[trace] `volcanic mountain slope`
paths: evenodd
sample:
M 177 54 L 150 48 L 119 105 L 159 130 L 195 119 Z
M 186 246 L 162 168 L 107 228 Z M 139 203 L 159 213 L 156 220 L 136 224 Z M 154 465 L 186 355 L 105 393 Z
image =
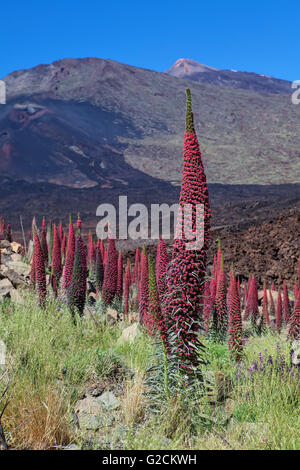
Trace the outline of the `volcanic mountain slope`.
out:
M 212 183 L 243 184 L 293 183 L 299 181 L 300 135 L 300 106 L 292 105 L 290 96 L 279 94 L 263 94 L 252 91 L 181 79 L 165 74 L 121 64 L 110 60 L 90 59 L 65 59 L 49 65 L 41 65 L 32 69 L 15 72 L 4 78 L 7 89 L 7 104 L 0 106 L 0 171 L 3 176 L 33 183 L 46 182 L 77 188 L 98 186 L 113 187 L 119 183 L 125 188 L 143 174 L 178 185 L 181 179 L 182 157 L 182 142 L 184 130 L 185 88 L 189 86 L 192 92 L 196 128 L 202 150 L 208 181 Z
M 221 70 L 201 64 L 195 61 L 188 59 L 178 59 L 172 67 L 168 69 L 165 73 L 176 77 L 189 79 L 198 82 L 208 83 L 220 86 L 229 86 L 234 88 L 238 88 L 255 91 L 260 93 L 281 94 L 287 94 L 291 93 L 291 82 L 260 74 L 247 72 L 243 72 L 235 70 Z

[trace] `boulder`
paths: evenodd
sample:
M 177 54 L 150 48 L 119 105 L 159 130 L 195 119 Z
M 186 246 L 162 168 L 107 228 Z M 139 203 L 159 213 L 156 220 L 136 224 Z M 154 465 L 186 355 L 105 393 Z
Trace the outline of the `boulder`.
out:
M 1 270 L 0 268 L 0 278 L 3 277 L 7 278 L 13 285 L 15 287 L 21 287 L 27 285 L 26 278 L 15 271 L 3 266 Z
M 110 426 L 113 424 L 114 418 L 111 413 L 106 413 L 117 409 L 120 405 L 119 401 L 112 392 L 107 391 L 100 396 L 96 397 L 88 396 L 81 400 L 76 403 L 74 411 L 77 417 L 78 422 L 79 426 L 82 430 L 97 431 L 101 427 L 106 426 Z
M 117 342 L 119 344 L 123 344 L 126 342 L 130 343 L 130 344 L 134 342 L 136 338 L 140 333 L 140 331 L 139 324 L 136 322 L 131 325 L 123 330 L 123 331 Z
M 0 247 L 1 249 L 6 248 L 10 248 L 10 242 L 6 240 L 0 240 Z
M 11 242 L 13 243 L 10 243 L 11 250 L 15 253 L 19 254 L 20 252 L 21 254 L 22 249 L 22 245 L 16 242 Z
M 5 279 L 0 280 L 0 298 L 10 297 L 9 296 L 10 291 L 13 287 L 12 283 L 8 280 L 10 279 L 3 278 Z
M 15 272 L 20 275 L 25 276 L 25 277 L 30 275 L 30 269 L 31 269 L 29 265 L 21 261 L 11 261 L 7 263 L 7 267 Z
M 119 401 L 112 392 L 108 391 L 107 391 L 102 394 L 102 395 L 98 397 L 98 399 L 101 403 L 103 409 L 108 410 L 114 410 L 118 408 L 119 408 L 120 404 Z
M 14 253 L 11 255 L 11 259 L 13 262 L 17 262 L 22 261 L 22 258 L 20 254 Z

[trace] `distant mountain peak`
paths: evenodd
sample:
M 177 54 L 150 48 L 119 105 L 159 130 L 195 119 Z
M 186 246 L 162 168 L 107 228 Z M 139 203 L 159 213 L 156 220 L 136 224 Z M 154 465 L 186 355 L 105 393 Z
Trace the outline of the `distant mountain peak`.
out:
M 181 58 L 175 62 L 175 64 L 164 73 L 168 74 L 177 78 L 186 79 L 198 82 L 207 83 L 219 86 L 228 86 L 234 88 L 238 88 L 255 91 L 261 93 L 282 94 L 286 94 L 290 93 L 291 86 L 290 82 L 259 73 L 247 72 L 240 71 L 233 69 L 218 69 L 202 64 L 190 59 Z
M 211 71 L 217 71 L 218 69 L 199 63 L 191 59 L 181 58 L 176 61 L 174 65 L 165 72 L 166 73 L 170 75 L 175 76 L 180 78 L 189 75 L 197 73 L 201 73 Z

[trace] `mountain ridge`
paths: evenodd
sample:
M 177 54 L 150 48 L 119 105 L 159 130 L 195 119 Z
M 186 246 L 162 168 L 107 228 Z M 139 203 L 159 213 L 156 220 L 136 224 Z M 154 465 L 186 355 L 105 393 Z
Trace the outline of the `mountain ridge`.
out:
M 191 87 L 196 128 L 209 181 L 213 183 L 234 184 L 277 184 L 298 182 L 297 171 L 300 153 L 299 120 L 300 108 L 291 104 L 290 97 L 281 94 L 265 95 L 248 90 L 195 82 L 170 76 L 166 74 L 121 64 L 110 60 L 88 58 L 84 59 L 64 59 L 49 65 L 41 65 L 29 70 L 16 72 L 5 77 L 7 89 L 7 105 L 0 106 L 0 169 L 7 176 L 11 176 L 33 182 L 52 181 L 58 184 L 65 184 L 67 177 L 70 187 L 104 185 L 112 183 L 111 178 L 122 178 L 123 170 L 124 187 L 132 169 L 175 184 L 181 183 L 182 141 L 184 130 L 185 87 Z

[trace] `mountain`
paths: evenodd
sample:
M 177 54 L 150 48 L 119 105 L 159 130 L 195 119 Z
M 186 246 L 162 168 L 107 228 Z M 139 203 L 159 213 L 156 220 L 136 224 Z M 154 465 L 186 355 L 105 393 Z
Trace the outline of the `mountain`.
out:
M 178 195 L 182 165 L 182 150 L 185 121 L 185 87 L 191 87 L 196 128 L 210 185 L 213 205 L 255 200 L 276 203 L 276 193 L 281 194 L 281 201 L 299 198 L 299 178 L 300 134 L 299 130 L 300 106 L 291 105 L 290 94 L 273 93 L 263 94 L 257 91 L 194 81 L 98 58 L 81 59 L 67 59 L 25 70 L 20 70 L 4 77 L 7 91 L 7 105 L 0 105 L 0 153 L 1 213 L 8 212 L 12 218 L 19 216 L 27 203 L 26 213 L 45 214 L 55 213 L 67 218 L 69 211 L 76 213 L 79 207 L 91 218 L 95 217 L 96 207 L 101 202 L 115 201 L 119 195 L 127 194 L 132 202 L 176 202 Z M 199 73 L 205 76 L 219 71 L 201 65 L 204 71 Z M 281 185 L 282 190 L 268 191 L 268 184 Z
M 165 73 L 180 78 L 192 80 L 198 82 L 213 84 L 219 86 L 226 86 L 255 91 L 260 93 L 281 94 L 291 94 L 291 82 L 275 78 L 261 74 L 231 70 L 221 70 L 201 64 L 190 59 L 178 59 L 172 67 L 168 69 Z
M 300 134 L 299 129 L 300 106 L 291 105 L 290 95 L 273 94 L 263 95 L 257 92 L 175 78 L 166 74 L 129 66 L 109 60 L 89 59 L 68 59 L 13 73 L 4 78 L 7 90 L 7 104 L 0 106 L 0 170 L 2 175 L 32 182 L 51 182 L 72 187 L 89 187 L 99 185 L 114 185 L 117 180 L 126 187 L 130 182 L 130 174 L 134 169 L 158 179 L 178 184 L 181 178 L 182 146 L 184 130 L 185 88 L 191 87 L 196 126 L 209 182 L 228 184 L 248 184 L 293 183 L 299 181 Z

